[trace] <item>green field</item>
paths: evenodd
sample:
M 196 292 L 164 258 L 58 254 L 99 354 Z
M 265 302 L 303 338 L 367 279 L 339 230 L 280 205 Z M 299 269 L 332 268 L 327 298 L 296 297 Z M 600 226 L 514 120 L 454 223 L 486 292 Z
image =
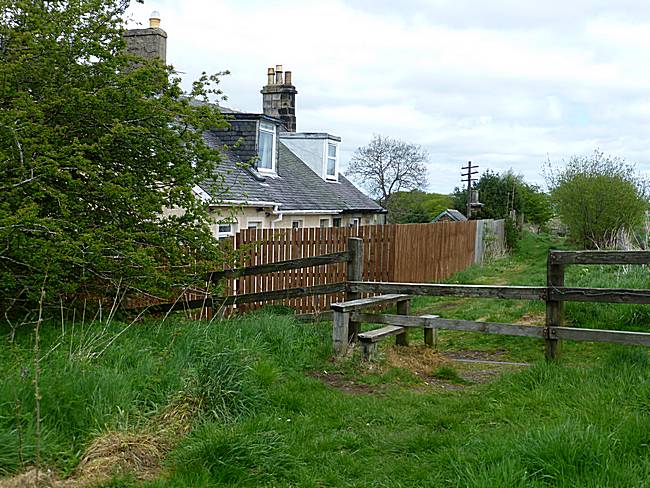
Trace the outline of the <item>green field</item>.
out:
M 380 363 L 364 365 L 357 356 L 332 362 L 331 323 L 303 324 L 286 315 L 261 313 L 211 324 L 172 318 L 129 325 L 121 322 L 48 324 L 43 327 L 41 370 L 41 467 L 51 469 L 56 480 L 67 479 L 72 487 L 91 482 L 99 486 L 237 486 L 376 487 L 447 486 L 470 487 L 563 486 L 647 486 L 650 475 L 650 357 L 644 348 L 566 342 L 561 361 L 548 365 L 543 360 L 543 343 L 538 340 L 441 331 L 437 350 L 425 349 L 414 332 L 408 349 L 383 343 Z M 36 449 L 33 372 L 33 335 L 22 329 L 12 343 L 5 341 L 0 353 L 0 473 L 8 487 L 11 479 L 34 468 Z M 559 244 L 548 237 L 527 234 L 518 254 L 457 274 L 451 282 L 544 285 L 546 251 Z M 414 311 L 450 317 L 536 324 L 543 322 L 543 303 L 424 297 L 415 299 Z M 569 304 L 566 320 L 574 326 L 650 330 L 647 306 Z M 646 268 L 568 267 L 567 281 L 569 285 L 649 288 Z M 526 363 L 530 366 L 495 365 L 467 360 Z

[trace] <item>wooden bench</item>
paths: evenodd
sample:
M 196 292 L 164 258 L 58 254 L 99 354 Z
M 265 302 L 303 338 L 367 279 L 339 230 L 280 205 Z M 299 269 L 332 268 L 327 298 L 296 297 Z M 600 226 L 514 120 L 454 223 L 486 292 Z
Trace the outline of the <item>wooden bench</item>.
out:
M 358 299 L 330 304 L 330 308 L 334 311 L 333 322 L 333 344 L 336 355 L 343 355 L 347 350 L 348 344 L 357 340 L 359 326 L 358 322 L 351 320 L 351 314 L 369 307 L 394 303 L 397 304 L 397 314 L 407 315 L 410 307 L 411 296 L 403 294 L 387 294 Z M 399 343 L 406 341 L 406 334 L 401 334 L 397 339 Z
M 359 343 L 361 343 L 363 356 L 365 360 L 371 360 L 375 357 L 377 349 L 377 343 L 386 337 L 393 336 L 393 335 L 398 336 L 406 333 L 406 329 L 403 327 L 390 325 L 381 328 L 358 334 Z
M 360 323 L 364 321 L 361 317 L 368 316 L 372 320 L 373 315 L 361 313 L 363 309 L 374 306 L 394 303 L 397 304 L 397 315 L 409 315 L 411 295 L 402 294 L 386 294 L 366 298 L 351 300 L 344 302 L 333 303 L 330 307 L 333 311 L 333 340 L 335 353 L 339 355 L 346 353 L 348 344 L 358 339 L 362 346 L 364 358 L 370 359 L 375 355 L 378 342 L 386 337 L 395 336 L 397 345 L 408 345 L 407 325 L 391 325 L 378 329 L 358 334 Z M 433 346 L 435 341 L 436 329 L 426 323 L 417 327 L 424 328 L 424 336 L 425 344 Z M 423 317 L 437 318 L 437 316 L 428 315 Z
M 359 343 L 361 343 L 363 356 L 365 360 L 371 360 L 375 357 L 377 350 L 377 343 L 381 340 L 387 337 L 394 336 L 398 337 L 406 335 L 409 326 L 401 326 L 390 325 L 377 329 L 358 334 Z M 430 325 L 426 324 L 421 327 L 424 329 L 424 340 L 426 345 L 433 346 L 437 335 L 437 329 Z M 438 318 L 438 315 L 424 315 L 423 318 Z M 403 341 L 401 345 L 406 345 L 408 341 Z M 397 344 L 400 345 L 399 341 Z

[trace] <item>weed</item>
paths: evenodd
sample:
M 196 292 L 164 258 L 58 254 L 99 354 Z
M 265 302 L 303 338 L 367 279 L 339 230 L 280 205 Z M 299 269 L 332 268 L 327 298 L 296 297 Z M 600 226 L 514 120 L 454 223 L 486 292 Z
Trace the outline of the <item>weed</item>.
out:
M 431 373 L 431 377 L 448 382 L 454 384 L 465 385 L 470 383 L 459 375 L 459 374 L 453 367 L 445 365 L 438 368 Z

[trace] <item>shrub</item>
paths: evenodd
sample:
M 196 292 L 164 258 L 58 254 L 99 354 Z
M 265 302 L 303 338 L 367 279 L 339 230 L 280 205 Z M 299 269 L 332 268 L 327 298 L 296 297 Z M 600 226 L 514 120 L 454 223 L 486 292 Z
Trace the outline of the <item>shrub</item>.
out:
M 611 246 L 622 232 L 631 232 L 642 223 L 645 211 L 648 207 L 646 182 L 636 171 L 635 167 L 622 159 L 605 155 L 596 150 L 591 156 L 575 156 L 569 160 L 564 168 L 558 169 L 549 168 L 546 177 L 557 212 L 569 230 L 569 237 L 584 248 L 599 248 Z

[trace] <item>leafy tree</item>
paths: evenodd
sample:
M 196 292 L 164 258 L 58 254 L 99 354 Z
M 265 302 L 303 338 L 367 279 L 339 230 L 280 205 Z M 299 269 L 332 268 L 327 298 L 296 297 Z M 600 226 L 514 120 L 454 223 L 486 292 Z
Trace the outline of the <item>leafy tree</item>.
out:
M 187 284 L 189 272 L 199 271 L 201 262 L 218 257 L 207 226 L 207 211 L 191 190 L 195 184 L 210 174 L 219 155 L 204 143 L 202 130 L 223 124 L 222 116 L 211 105 L 190 103 L 190 98 L 206 99 L 216 92 L 217 77 L 204 75 L 189 94 L 183 94 L 176 71 L 157 60 L 138 59 L 126 54 L 122 37 L 127 0 L 79 0 L 74 2 L 33 0 L 0 0 L 0 311 L 32 308 L 44 288 L 46 304 L 81 300 L 96 301 L 98 297 L 119 296 L 126 290 L 169 291 L 169 286 Z M 176 207 L 186 209 L 182 215 L 162 216 L 162 209 Z
M 479 191 L 479 199 L 484 205 L 476 214 L 476 218 L 485 218 L 500 219 L 509 218 L 511 209 L 519 215 L 523 215 L 526 221 L 539 227 L 543 227 L 552 217 L 552 205 L 548 196 L 537 186 L 525 182 L 522 175 L 518 175 L 511 171 L 500 174 L 487 170 L 481 176 L 478 181 L 474 183 L 473 188 Z M 467 191 L 456 188 L 453 196 L 454 208 L 466 212 Z
M 611 246 L 621 232 L 632 232 L 642 223 L 648 206 L 648 199 L 647 183 L 636 171 L 634 166 L 617 157 L 608 156 L 596 150 L 591 156 L 574 156 L 561 168 L 554 168 L 549 164 L 546 177 L 557 212 L 568 228 L 570 237 L 585 248 L 598 248 Z
M 525 220 L 539 229 L 545 228 L 548 223 L 553 217 L 553 206 L 551 200 L 550 195 L 544 192 L 537 185 L 525 184 L 520 189 L 523 201 L 523 209 Z
M 408 190 L 425 188 L 427 184 L 427 171 L 425 163 L 428 159 L 428 153 L 420 146 L 376 134 L 367 146 L 356 149 L 345 175 L 349 176 L 367 190 L 382 206 L 386 205 L 389 198 L 393 193 Z
M 409 192 L 396 192 L 391 195 L 387 202 L 388 216 L 389 223 L 422 223 L 431 222 L 433 218 L 446 209 L 451 207 L 452 203 L 451 197 L 447 195 L 432 193 L 428 193 L 418 190 L 412 190 Z

